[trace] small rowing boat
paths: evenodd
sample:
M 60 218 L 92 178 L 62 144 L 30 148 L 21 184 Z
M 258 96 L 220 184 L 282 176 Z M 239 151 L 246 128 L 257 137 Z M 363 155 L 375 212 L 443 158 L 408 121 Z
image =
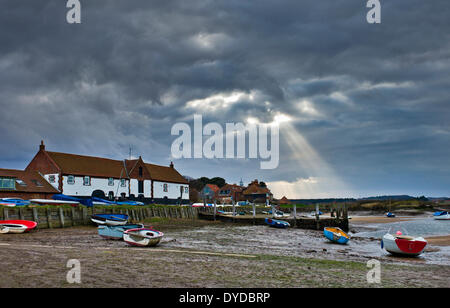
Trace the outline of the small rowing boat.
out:
M 396 217 L 396 215 L 394 213 L 390 212 L 386 213 L 386 216 L 392 218 Z
M 136 229 L 131 229 L 124 232 L 123 237 L 124 241 L 130 245 L 135 246 L 143 247 L 150 246 L 156 246 L 161 240 L 164 235 L 162 232 L 158 231 L 148 228 L 138 228 Z
M 37 223 L 33 221 L 21 220 L 3 220 L 1 221 L 0 222 L 0 233 L 4 234 L 9 233 L 23 233 L 27 231 L 29 231 L 33 229 L 37 226 Z
M 433 214 L 435 220 L 450 220 L 450 213 L 446 211 L 442 211 L 438 212 L 435 212 L 434 215 Z
M 128 230 L 133 229 L 145 228 L 143 224 L 125 224 L 127 225 L 118 226 L 114 226 L 102 225 L 98 226 L 98 234 L 102 237 L 108 239 L 118 240 L 122 240 L 123 238 L 123 233 Z
M 48 199 L 31 199 L 30 202 L 35 204 L 42 205 L 49 205 L 58 206 L 69 205 L 74 207 L 79 205 L 79 202 L 73 201 L 56 200 Z
M 280 220 L 278 220 L 270 218 L 265 218 L 265 223 L 272 227 L 279 228 L 286 228 L 290 227 L 290 224 L 288 222 Z
M 98 225 L 105 225 L 114 226 L 123 225 L 127 224 L 129 216 L 125 214 L 96 214 L 91 216 L 91 221 L 97 224 Z
M 11 207 L 21 206 L 25 206 L 30 204 L 30 201 L 21 199 L 19 198 L 1 198 L 0 201 L 0 205 Z
M 337 227 L 325 227 L 324 230 L 324 236 L 331 241 L 340 244 L 345 244 L 349 241 L 350 237 L 341 229 Z
M 417 256 L 421 254 L 424 250 L 428 242 L 422 237 L 415 237 L 403 235 L 398 231 L 396 235 L 388 233 L 383 236 L 381 243 L 381 248 L 383 248 L 390 253 L 395 255 L 412 256 Z

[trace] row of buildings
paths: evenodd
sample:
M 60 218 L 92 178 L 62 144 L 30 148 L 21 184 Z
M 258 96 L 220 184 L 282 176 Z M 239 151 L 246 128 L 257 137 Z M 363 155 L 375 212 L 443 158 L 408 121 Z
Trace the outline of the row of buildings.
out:
M 26 199 L 41 198 L 47 199 L 56 194 L 62 194 L 80 197 L 98 197 L 112 200 L 122 198 L 142 201 L 148 203 L 179 204 L 189 204 L 189 183 L 175 168 L 172 162 L 169 166 L 164 166 L 146 163 L 141 158 L 130 160 L 115 160 L 104 158 L 63 153 L 47 151 L 42 140 L 38 152 L 24 170 L 0 169 L 0 197 L 14 197 Z
M 233 200 L 237 202 L 240 201 L 248 201 L 256 203 L 266 203 L 267 201 L 271 202 L 273 199 L 273 195 L 266 185 L 261 183 L 257 180 L 253 180 L 246 188 L 241 181 L 241 185 L 231 184 L 226 184 L 220 188 L 214 184 L 206 184 L 200 193 L 199 197 L 203 200 L 210 202 L 215 201 L 221 204 L 230 204 Z

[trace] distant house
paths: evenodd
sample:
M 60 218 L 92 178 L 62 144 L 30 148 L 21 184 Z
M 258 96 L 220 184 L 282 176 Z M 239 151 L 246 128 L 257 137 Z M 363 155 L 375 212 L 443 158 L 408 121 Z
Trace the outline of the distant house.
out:
M 0 198 L 11 198 L 34 199 L 45 199 L 50 198 L 55 194 L 59 194 L 58 190 L 48 183 L 47 180 L 36 171 L 27 171 L 8 169 L 0 169 Z
M 259 180 L 254 180 L 243 192 L 243 198 L 251 202 L 260 203 L 266 203 L 267 200 L 271 201 L 273 198 L 273 196 L 270 190 L 265 186 L 261 186 L 261 184 L 257 181 Z
M 234 200 L 235 201 L 243 201 L 243 196 L 242 192 L 243 192 L 245 188 L 241 186 L 234 184 L 227 184 L 220 188 L 219 192 L 217 196 L 217 201 L 220 203 L 230 203 Z
M 189 188 L 188 181 L 175 170 L 173 163 L 168 167 L 145 163 L 141 158 L 133 160 L 115 160 L 104 158 L 47 151 L 42 141 L 38 152 L 27 167 L 26 171 L 39 171 L 51 185 L 62 193 L 70 196 L 89 197 L 93 196 L 112 199 L 125 198 L 136 199 L 150 203 L 168 203 L 175 204 L 180 202 L 189 203 Z
M 283 205 L 287 205 L 292 204 L 292 202 L 284 196 L 278 201 L 278 204 Z
M 200 197 L 202 200 L 206 199 L 206 201 L 212 201 L 216 199 L 219 191 L 220 190 L 218 186 L 214 184 L 206 184 L 203 188 L 200 193 Z

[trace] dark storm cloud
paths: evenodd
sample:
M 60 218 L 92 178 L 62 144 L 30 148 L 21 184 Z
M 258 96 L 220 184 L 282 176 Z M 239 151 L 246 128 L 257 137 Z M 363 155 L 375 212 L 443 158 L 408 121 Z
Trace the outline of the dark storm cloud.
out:
M 385 181 L 387 174 L 409 184 L 397 186 L 409 193 L 449 194 L 450 149 L 448 120 L 450 75 L 450 5 L 448 1 L 382 1 L 382 24 L 372 26 L 366 22 L 366 1 L 355 0 L 319 1 L 201 1 L 82 1 L 82 24 L 67 25 L 65 1 L 22 1 L 2 0 L 0 4 L 0 120 L 0 162 L 3 167 L 23 167 L 34 153 L 40 140 L 44 138 L 51 150 L 122 158 L 127 155 L 129 145 L 133 145 L 133 153 L 154 162 L 168 163 L 170 159 L 171 125 L 180 121 L 191 123 L 193 113 L 203 113 L 205 121 L 234 122 L 254 117 L 268 123 L 278 113 L 291 115 L 294 126 L 336 171 L 359 192 L 393 192 L 392 185 Z M 183 173 L 193 176 L 221 175 L 235 181 L 259 177 L 269 181 L 293 181 L 309 174 L 294 168 L 288 144 L 282 143 L 279 169 L 261 172 L 256 161 L 230 161 L 186 160 L 178 162 Z M 188 102 L 233 93 L 246 93 L 239 102 L 217 110 L 204 107 L 190 108 Z M 424 186 L 421 178 L 436 174 L 436 179 Z M 224 174 L 213 174 L 211 166 L 222 166 Z

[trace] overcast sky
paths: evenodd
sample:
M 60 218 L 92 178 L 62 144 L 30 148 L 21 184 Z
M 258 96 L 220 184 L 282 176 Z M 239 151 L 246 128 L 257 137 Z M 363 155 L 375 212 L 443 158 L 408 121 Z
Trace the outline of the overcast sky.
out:
M 249 118 L 270 124 L 278 114 L 291 120 L 280 124 L 280 165 L 274 170 L 261 170 L 258 159 L 174 159 L 175 166 L 182 174 L 194 177 L 222 176 L 232 183 L 242 180 L 247 183 L 256 178 L 268 182 L 277 197 L 286 194 L 288 198 L 337 197 L 395 194 L 450 196 L 450 2 L 446 0 L 382 0 L 382 24 L 368 24 L 366 20 L 366 0 L 254 0 L 191 0 L 187 1 L 111 0 L 82 1 L 82 24 L 67 24 L 65 0 L 0 0 L 0 167 L 24 169 L 37 151 L 40 140 L 44 139 L 48 150 L 121 159 L 127 158 L 130 145 L 133 157 L 141 155 L 146 162 L 168 165 L 172 159 L 170 149 L 174 137 L 170 133 L 172 125 L 178 122 L 193 124 L 193 114 L 202 114 L 204 122 L 247 122 Z

